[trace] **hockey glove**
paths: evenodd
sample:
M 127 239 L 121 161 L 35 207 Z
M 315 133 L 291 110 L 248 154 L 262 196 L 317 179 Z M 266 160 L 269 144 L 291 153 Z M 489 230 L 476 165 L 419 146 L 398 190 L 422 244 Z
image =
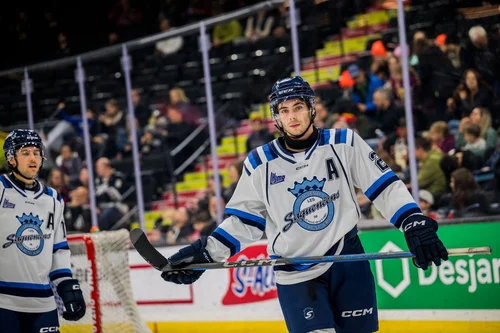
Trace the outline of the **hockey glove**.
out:
M 436 232 L 438 229 L 438 225 L 436 221 L 424 215 L 412 215 L 405 220 L 402 224 L 402 226 L 408 247 L 411 253 L 415 255 L 413 259 L 415 266 L 426 270 L 434 262 L 435 266 L 440 266 L 442 260 L 448 260 L 448 253 L 446 249 Z
M 70 321 L 76 321 L 80 319 L 85 315 L 86 311 L 86 305 L 78 280 L 74 279 L 67 279 L 69 280 L 64 280 L 58 284 L 57 288 L 57 292 L 64 304 L 65 310 L 63 313 L 63 318 Z
M 172 268 L 181 268 L 194 263 L 211 263 L 213 261 L 206 249 L 207 241 L 207 237 L 202 237 L 190 245 L 183 248 L 169 258 L 168 259 Z M 186 270 L 184 271 L 163 272 L 161 276 L 164 280 L 178 284 L 191 284 L 198 280 L 204 272 L 203 270 Z

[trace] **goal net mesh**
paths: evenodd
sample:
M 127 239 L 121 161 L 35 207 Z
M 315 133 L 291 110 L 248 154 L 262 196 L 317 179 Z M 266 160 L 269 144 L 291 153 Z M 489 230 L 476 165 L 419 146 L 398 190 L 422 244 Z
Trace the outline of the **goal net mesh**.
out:
M 68 236 L 68 241 L 71 252 L 71 263 L 74 278 L 78 279 L 87 305 L 86 315 L 77 322 L 66 321 L 61 317 L 61 332 L 72 333 L 151 333 L 145 322 L 141 319 L 139 311 L 133 296 L 130 279 L 128 254 L 129 244 L 128 230 L 121 230 Z M 58 309 L 61 315 L 63 307 L 61 299 L 57 299 Z

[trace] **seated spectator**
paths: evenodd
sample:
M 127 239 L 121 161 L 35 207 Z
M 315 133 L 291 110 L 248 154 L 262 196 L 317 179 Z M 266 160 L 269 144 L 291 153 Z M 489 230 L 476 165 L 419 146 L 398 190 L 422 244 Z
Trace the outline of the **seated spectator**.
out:
M 381 130 L 384 135 L 386 136 L 394 134 L 398 126 L 400 118 L 404 117 L 404 110 L 395 104 L 392 100 L 391 91 L 382 88 L 375 91 L 373 95 L 373 103 L 376 107 L 377 111 L 376 116 L 377 127 Z
M 329 113 L 328 109 L 327 108 L 322 102 L 319 102 L 315 104 L 316 115 L 314 119 L 314 123 L 316 127 L 328 129 L 332 127 L 335 122 L 337 118 L 336 115 Z
M 395 133 L 392 134 L 385 137 L 381 142 L 383 148 L 394 160 L 397 165 L 402 169 L 406 169 L 408 162 L 408 150 L 407 131 L 406 118 L 401 118 L 398 122 L 398 126 Z
M 243 161 L 235 162 L 231 163 L 228 168 L 229 174 L 229 178 L 231 182 L 231 183 L 227 189 L 223 192 L 223 196 L 226 202 L 228 202 L 231 198 L 236 188 L 238 182 L 241 176 L 243 169 L 244 161 L 242 160 Z
M 148 125 L 148 122 L 151 117 L 151 112 L 144 100 L 143 98 L 137 89 L 132 89 L 131 92 L 132 101 L 134 108 L 134 114 L 137 119 L 139 123 L 139 127 L 143 128 L 144 127 Z
M 388 54 L 386 49 L 382 41 L 378 40 L 373 43 L 370 51 L 372 58 L 372 63 L 369 70 L 373 73 L 383 81 L 386 81 L 389 77 Z
M 66 205 L 64 217 L 65 217 L 66 227 L 68 231 L 72 231 L 85 233 L 86 232 L 90 232 L 91 226 L 91 213 L 89 201 L 88 189 L 82 186 L 80 186 L 74 190 L 69 193 L 71 199 Z
M 432 149 L 430 140 L 420 137 L 415 141 L 415 157 L 419 163 L 418 178 L 418 183 L 419 189 L 428 190 L 434 197 L 438 197 L 444 193 L 446 189 L 446 178 L 440 166 L 440 161 L 442 157 L 442 152 L 438 149 Z
M 166 233 L 166 241 L 168 245 L 171 245 L 181 243 L 187 243 L 194 230 L 192 225 L 189 220 L 189 216 L 186 209 L 182 207 L 176 210 L 172 218 L 172 223 L 169 227 Z
M 274 17 L 268 13 L 266 9 L 259 11 L 256 15 L 247 17 L 245 32 L 245 37 L 250 41 L 254 42 L 260 39 L 268 37 L 273 27 L 274 21 Z
M 434 203 L 434 199 L 433 194 L 426 190 L 420 190 L 419 193 L 419 207 L 424 215 L 429 216 L 430 211 L 431 213 L 431 208 Z
M 200 113 L 197 107 L 191 104 L 183 89 L 179 88 L 174 88 L 169 91 L 170 102 L 170 106 L 178 109 L 182 113 L 182 117 L 184 121 L 190 125 L 195 127 L 199 125 L 200 117 Z
M 116 138 L 117 132 L 119 128 L 125 128 L 125 118 L 124 112 L 120 110 L 120 107 L 117 100 L 111 99 L 106 102 L 105 107 L 105 112 L 99 116 L 99 122 L 101 130 L 99 137 L 103 139 L 101 143 L 105 145 L 105 156 L 114 157 L 116 154 Z
M 470 151 L 482 159 L 484 155 L 486 148 L 486 143 L 484 139 L 480 137 L 480 126 L 473 124 L 467 124 L 464 128 L 464 137 L 466 144 L 462 149 Z
M 402 68 L 401 64 L 398 58 L 393 56 L 389 58 L 388 62 L 389 74 L 389 79 L 383 87 L 391 90 L 394 101 L 399 103 L 400 105 L 404 105 L 404 90 Z M 418 76 L 414 69 L 410 66 L 409 70 L 410 87 L 413 91 L 413 89 L 419 82 Z
M 80 171 L 82 166 L 82 162 L 78 154 L 73 153 L 70 145 L 64 144 L 61 149 L 61 155 L 56 159 L 56 163 L 62 172 L 69 177 L 69 183 L 70 187 L 74 186 L 78 183 L 78 179 L 80 174 Z
M 479 107 L 491 108 L 493 97 L 493 92 L 489 86 L 481 80 L 479 73 L 472 69 L 470 69 L 464 72 L 464 82 L 459 84 L 454 94 L 453 98 L 449 98 L 447 103 L 448 107 L 448 112 L 453 113 L 455 117 L 459 119 L 470 114 L 474 108 Z
M 126 123 L 126 128 L 121 127 L 117 129 L 116 140 L 117 155 L 116 156 L 118 159 L 127 158 L 132 156 L 132 150 L 133 144 L 132 142 L 133 138 L 133 134 L 131 131 L 129 120 Z M 143 132 L 139 125 L 139 122 L 135 118 L 136 135 L 136 139 L 138 143 Z
M 178 108 L 172 106 L 168 108 L 167 114 L 169 122 L 167 123 L 166 130 L 166 143 L 169 149 L 172 149 L 176 147 L 190 135 L 193 129 L 188 123 L 184 121 L 183 116 L 181 112 Z
M 216 24 L 213 30 L 212 35 L 212 47 L 218 47 L 225 44 L 230 43 L 237 39 L 238 37 L 242 37 L 242 27 L 239 21 L 234 19 L 227 22 Z M 222 9 L 220 5 L 214 3 L 213 8 L 214 15 L 220 14 Z
M 270 133 L 268 129 L 267 124 L 265 124 L 263 119 L 259 117 L 255 117 L 255 118 L 251 120 L 251 133 L 248 137 L 246 143 L 246 152 L 249 153 L 254 149 L 267 143 L 275 139 L 275 137 Z
M 488 35 L 485 29 L 481 26 L 477 25 L 469 29 L 469 41 L 463 50 L 462 55 L 462 59 L 465 67 L 474 69 L 481 74 L 481 75 L 488 84 L 494 88 L 497 93 L 500 91 L 500 44 L 498 40 Z
M 122 202 L 125 189 L 125 176 L 111 167 L 110 159 L 102 157 L 96 163 L 95 170 L 97 175 L 95 192 L 96 198 L 96 204 L 98 208 L 98 212 L 99 226 L 100 230 L 108 230 L 116 224 L 128 210 L 128 208 L 126 204 Z
M 450 186 L 452 191 L 451 196 L 444 197 L 441 202 L 442 205 L 448 203 L 452 211 L 451 218 L 459 218 L 485 216 L 489 213 L 489 206 L 488 201 L 485 196 L 481 191 L 472 173 L 468 170 L 464 168 L 460 168 L 452 173 L 451 176 Z
M 429 134 L 432 141 L 433 145 L 439 148 L 444 154 L 448 154 L 451 150 L 455 149 L 455 137 L 450 132 L 447 123 L 443 121 L 439 121 L 432 124 L 430 128 Z
M 141 154 L 146 155 L 156 153 L 163 151 L 163 144 L 161 136 L 156 132 L 154 128 L 150 127 L 147 127 L 143 135 L 139 141 Z
M 79 176 L 79 180 L 78 178 L 79 183 L 78 184 L 88 189 L 89 187 L 89 180 L 88 171 L 87 167 L 83 167 L 80 171 Z
M 48 177 L 47 186 L 51 187 L 57 191 L 61 196 L 62 197 L 64 202 L 66 202 L 70 199 L 68 195 L 69 193 L 67 185 L 68 180 L 68 176 L 65 175 L 61 170 L 57 169 L 52 169 L 49 174 Z
M 156 51 L 162 55 L 167 55 L 172 54 L 178 52 L 182 48 L 183 44 L 183 36 L 177 36 L 156 42 Z M 171 28 L 169 19 L 163 17 L 160 21 L 160 31 L 163 33 L 169 31 Z
M 353 90 L 352 97 L 355 103 L 357 103 L 358 108 L 360 111 L 373 116 L 376 110 L 376 106 L 373 102 L 373 93 L 384 85 L 383 81 L 379 79 L 376 75 L 367 73 L 363 70 L 357 65 L 353 64 L 348 67 L 349 76 L 354 79 L 355 85 Z
M 466 143 L 463 132 L 466 125 L 470 123 L 478 125 L 481 129 L 480 134 L 481 138 L 485 139 L 486 143 L 486 149 L 496 148 L 497 139 L 495 130 L 492 128 L 491 115 L 488 109 L 482 108 L 475 108 L 472 112 L 469 117 L 465 117 L 461 120 L 458 133 L 455 137 L 456 141 L 456 148 L 458 149 L 464 147 Z

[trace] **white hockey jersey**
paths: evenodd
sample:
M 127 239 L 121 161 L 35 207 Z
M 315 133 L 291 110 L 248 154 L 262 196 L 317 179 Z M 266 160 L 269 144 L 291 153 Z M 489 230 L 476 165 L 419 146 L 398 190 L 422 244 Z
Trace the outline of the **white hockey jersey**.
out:
M 275 140 L 252 151 L 244 162 L 244 170 L 234 193 L 225 210 L 228 217 L 208 238 L 207 250 L 215 261 L 223 261 L 259 239 L 266 233 L 268 240 L 268 253 L 272 258 L 281 257 L 323 256 L 339 241 L 334 255 L 342 250 L 344 236 L 355 227 L 360 218 L 360 210 L 356 200 L 355 187 L 360 188 L 387 220 L 399 228 L 405 217 L 422 213 L 405 186 L 396 175 L 354 131 L 347 129 L 320 130 L 316 143 L 304 152 L 292 153 L 283 148 L 279 140 Z M 295 271 L 276 271 L 276 282 L 282 284 L 292 284 L 310 280 L 323 274 L 332 264 L 307 265 L 297 266 Z
M 63 218 L 64 204 L 61 196 L 53 189 L 40 183 L 35 191 L 26 190 L 19 186 L 11 175 L 0 176 L 0 308 L 16 311 L 34 313 L 47 312 L 56 309 L 56 305 L 50 281 L 57 285 L 62 279 L 73 278 L 70 266 L 70 253 L 66 237 L 66 232 Z

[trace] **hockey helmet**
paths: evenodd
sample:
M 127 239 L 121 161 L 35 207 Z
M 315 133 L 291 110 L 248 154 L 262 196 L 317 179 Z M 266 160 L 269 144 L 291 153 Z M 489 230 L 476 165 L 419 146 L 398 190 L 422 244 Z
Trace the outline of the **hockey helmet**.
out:
M 7 159 L 15 157 L 16 151 L 24 147 L 29 146 L 34 146 L 40 149 L 42 158 L 42 161 L 45 156 L 44 147 L 41 138 L 36 131 L 32 130 L 22 129 L 17 129 L 10 132 L 6 138 L 3 146 L 5 158 Z
M 305 101 L 308 107 L 312 109 L 312 116 L 315 117 L 315 111 L 314 107 L 315 99 L 315 93 L 307 81 L 305 81 L 300 75 L 295 77 L 287 78 L 277 81 L 273 86 L 271 90 L 270 101 L 270 105 L 271 113 L 276 120 L 278 117 L 278 107 L 280 103 L 290 99 L 301 99 Z

